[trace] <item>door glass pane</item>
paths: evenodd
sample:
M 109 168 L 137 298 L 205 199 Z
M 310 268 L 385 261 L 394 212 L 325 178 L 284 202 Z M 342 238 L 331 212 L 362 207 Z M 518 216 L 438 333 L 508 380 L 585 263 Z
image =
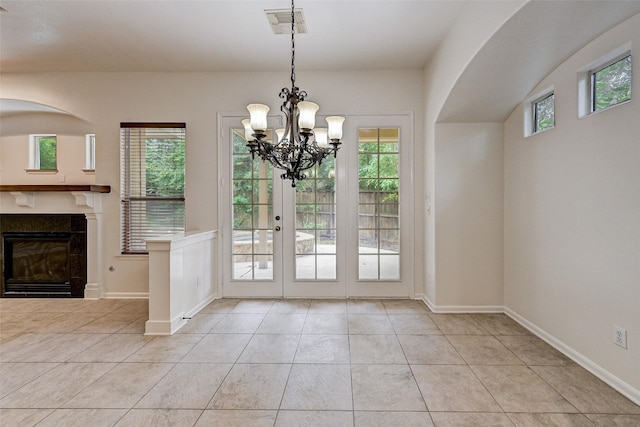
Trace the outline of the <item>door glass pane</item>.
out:
M 233 196 L 232 242 L 233 246 L 233 280 L 273 280 L 272 209 L 272 166 L 258 159 L 252 159 L 247 148 L 243 130 L 235 129 L 232 133 L 233 152 L 232 156 Z
M 393 255 L 381 254 L 379 258 L 380 268 L 380 280 L 397 280 L 400 276 L 400 257 L 397 255 Z
M 296 229 L 295 238 L 296 258 L 295 279 L 314 280 L 318 279 L 333 280 L 337 279 L 336 255 L 336 211 L 334 171 L 335 164 L 333 156 L 324 159 L 321 165 L 317 165 L 308 171 L 306 179 L 299 182 L 296 188 Z
M 359 205 L 358 209 L 359 263 L 359 280 L 400 280 L 400 252 L 399 169 L 399 128 L 367 128 L 358 130 L 358 149 Z
M 316 255 L 316 279 L 332 280 L 336 280 L 336 255 Z
M 359 280 L 375 280 L 379 279 L 379 255 L 366 255 L 361 253 L 359 256 Z M 363 250 L 363 248 L 360 249 Z

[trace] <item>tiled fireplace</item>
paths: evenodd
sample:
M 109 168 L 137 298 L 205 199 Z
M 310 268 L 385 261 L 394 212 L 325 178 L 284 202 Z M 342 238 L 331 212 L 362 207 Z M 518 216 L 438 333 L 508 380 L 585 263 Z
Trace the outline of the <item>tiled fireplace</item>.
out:
M 94 299 L 103 297 L 101 258 L 102 254 L 101 235 L 102 231 L 102 197 L 111 191 L 109 186 L 86 185 L 0 185 L 0 297 L 81 297 Z

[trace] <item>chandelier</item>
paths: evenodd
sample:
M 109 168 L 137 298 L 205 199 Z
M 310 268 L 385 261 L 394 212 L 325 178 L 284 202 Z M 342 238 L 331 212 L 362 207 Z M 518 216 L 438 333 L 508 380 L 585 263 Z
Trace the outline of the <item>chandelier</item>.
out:
M 270 109 L 266 104 L 249 104 L 247 108 L 251 117 L 242 121 L 249 150 L 254 158 L 256 154 L 264 161 L 269 161 L 274 167 L 285 171 L 281 175 L 281 179 L 291 179 L 292 187 L 296 187 L 296 181 L 306 179 L 305 171 L 322 162 L 325 158 L 331 154 L 335 157 L 341 143 L 342 133 L 342 124 L 346 118 L 338 116 L 325 117 L 329 128 L 315 128 L 315 115 L 319 108 L 317 104 L 305 100 L 308 93 L 299 89 L 295 83 L 295 11 L 294 0 L 292 0 L 291 7 L 291 89 L 284 87 L 278 96 L 284 101 L 280 107 L 286 118 L 284 129 L 276 129 L 276 140 L 272 142 L 265 140 L 267 136 L 267 115 Z

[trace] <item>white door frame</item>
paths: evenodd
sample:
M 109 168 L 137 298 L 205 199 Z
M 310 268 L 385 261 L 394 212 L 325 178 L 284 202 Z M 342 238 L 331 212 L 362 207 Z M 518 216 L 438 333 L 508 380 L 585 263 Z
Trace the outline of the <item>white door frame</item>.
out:
M 348 143 L 344 144 L 349 151 L 348 157 L 350 169 L 348 173 L 349 200 L 356 205 L 359 198 L 358 181 L 358 129 L 365 128 L 400 128 L 400 141 L 399 145 L 400 163 L 400 246 L 400 280 L 358 280 L 358 247 L 359 243 L 357 205 L 349 208 L 355 210 L 356 215 L 349 215 L 347 225 L 349 232 L 346 251 L 351 254 L 348 269 L 348 297 L 357 298 L 369 297 L 374 298 L 414 298 L 414 260 L 415 256 L 414 243 L 414 209 L 413 146 L 413 132 L 414 122 L 412 113 L 401 114 L 359 115 L 349 116 L 349 127 L 346 132 Z
M 221 293 L 223 297 L 323 298 L 414 298 L 414 222 L 413 131 L 414 121 L 413 113 L 350 115 L 345 122 L 345 137 L 337 156 L 335 168 L 337 237 L 337 280 L 295 280 L 295 239 L 283 239 L 284 233 L 274 232 L 274 247 L 283 249 L 274 253 L 274 281 L 255 280 L 248 283 L 231 280 L 231 249 L 226 246 L 232 241 L 231 226 L 231 149 L 228 132 L 233 127 L 241 128 L 240 122 L 245 116 L 238 114 L 218 114 L 218 145 L 219 195 L 218 210 L 220 221 L 220 247 L 219 263 L 221 283 Z M 400 129 L 400 176 L 401 252 L 400 280 L 390 281 L 358 280 L 358 128 L 396 127 Z M 278 169 L 274 169 L 274 201 L 273 216 L 280 215 L 282 219 L 281 226 L 283 231 L 295 230 L 295 193 L 291 190 L 289 181 L 283 182 L 282 191 L 275 191 L 275 183 L 280 180 Z

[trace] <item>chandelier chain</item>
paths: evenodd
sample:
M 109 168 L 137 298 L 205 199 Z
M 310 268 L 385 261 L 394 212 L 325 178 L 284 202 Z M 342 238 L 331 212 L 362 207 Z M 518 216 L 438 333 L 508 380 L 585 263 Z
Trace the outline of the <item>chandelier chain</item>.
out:
M 275 130 L 277 139 L 271 140 L 264 140 L 267 136 L 267 116 L 269 106 L 261 104 L 251 104 L 247 107 L 251 114 L 251 119 L 242 120 L 245 127 L 245 136 L 252 158 L 257 154 L 262 160 L 270 162 L 273 167 L 284 170 L 281 179 L 290 179 L 292 187 L 296 187 L 296 181 L 304 180 L 307 176 L 304 172 L 319 164 L 332 153 L 335 158 L 341 143 L 343 117 L 332 116 L 326 118 L 329 128 L 319 129 L 314 130 L 315 114 L 319 107 L 316 103 L 306 101 L 307 93 L 298 89 L 295 84 L 295 0 L 291 0 L 291 89 L 284 87 L 278 96 L 284 100 L 280 108 L 286 118 L 285 128 Z
M 295 30 L 295 12 L 294 0 L 292 0 L 291 19 L 291 80 L 292 88 L 295 87 L 295 36 L 294 38 Z

